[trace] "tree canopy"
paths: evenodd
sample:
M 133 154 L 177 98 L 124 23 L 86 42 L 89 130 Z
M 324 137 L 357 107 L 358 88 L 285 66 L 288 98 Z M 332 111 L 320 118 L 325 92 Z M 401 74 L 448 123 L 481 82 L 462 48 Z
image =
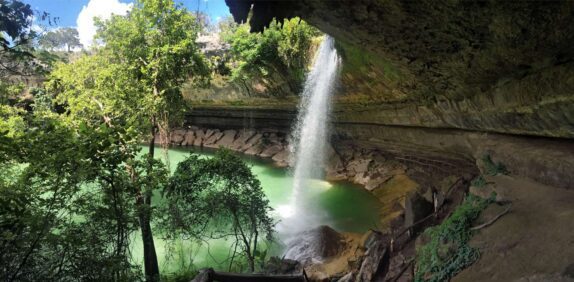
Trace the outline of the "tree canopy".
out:
M 231 57 L 230 63 L 233 79 L 249 79 L 261 77 L 268 77 L 274 74 L 278 74 L 288 81 L 291 89 L 294 93 L 299 93 L 307 68 L 312 57 L 313 45 L 318 43 L 321 33 L 315 28 L 298 18 L 283 21 L 283 25 L 275 21 L 261 33 L 252 33 L 248 24 L 236 24 L 230 19 L 224 20 L 219 24 L 223 41 L 229 44 Z
M 42 48 L 50 50 L 57 49 L 66 49 L 69 53 L 73 49 L 77 47 L 83 47 L 79 40 L 79 35 L 77 29 L 68 27 L 64 28 L 55 29 L 44 34 L 38 39 L 38 43 Z
M 220 149 L 213 158 L 201 158 L 193 154 L 179 164 L 164 191 L 164 196 L 168 199 L 163 216 L 163 228 L 172 234 L 183 234 L 199 239 L 215 239 L 224 238 L 234 240 L 234 247 L 236 251 L 239 247 L 240 252 L 248 262 L 250 271 L 254 271 L 256 258 L 263 250 L 258 248 L 261 239 L 272 241 L 274 223 L 268 214 L 271 209 L 258 179 L 252 173 L 250 168 L 237 156 L 226 150 Z M 230 264 L 230 269 L 234 261 L 232 257 Z M 237 255 L 234 250 L 233 257 Z

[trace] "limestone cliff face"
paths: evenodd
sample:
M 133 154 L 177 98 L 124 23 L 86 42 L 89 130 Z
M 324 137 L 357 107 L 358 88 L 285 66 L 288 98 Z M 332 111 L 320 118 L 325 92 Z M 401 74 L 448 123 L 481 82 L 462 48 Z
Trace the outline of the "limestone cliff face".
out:
M 574 3 L 570 1 L 413 1 L 343 0 L 339 1 L 319 0 L 285 1 L 245 0 L 227 0 L 228 5 L 237 21 L 247 20 L 247 12 L 253 3 L 252 28 L 259 31 L 274 17 L 280 18 L 299 16 L 337 39 L 339 51 L 344 61 L 341 88 L 337 100 L 348 113 L 341 113 L 345 120 L 390 125 L 454 128 L 479 131 L 566 138 L 574 138 L 574 48 Z
M 338 51 L 343 60 L 340 82 L 334 101 L 333 122 L 333 144 L 350 143 L 354 146 L 392 153 L 410 163 L 433 164 L 441 170 L 454 170 L 479 160 L 485 154 L 505 164 L 513 175 L 523 176 L 555 187 L 574 188 L 574 108 L 574 1 L 454 1 L 304 0 L 296 1 L 226 0 L 237 22 L 246 20 L 249 9 L 253 3 L 252 29 L 261 30 L 273 17 L 284 18 L 299 16 L 336 38 Z M 296 100 L 285 99 L 264 105 L 212 107 L 196 107 L 187 119 L 188 125 L 225 129 L 272 128 L 288 132 L 296 113 Z
M 492 159 L 507 166 L 511 174 L 532 179 L 552 186 L 570 189 L 574 188 L 574 177 L 571 172 L 574 171 L 574 143 L 567 139 L 531 137 L 516 135 L 499 134 L 465 130 L 379 124 L 368 119 L 361 121 L 354 120 L 357 116 L 350 111 L 334 113 L 333 123 L 329 125 L 333 128 L 331 142 L 335 148 L 339 146 L 349 146 L 368 151 L 377 150 L 397 157 L 409 166 L 425 165 L 428 178 L 434 173 L 461 175 L 465 171 L 471 171 L 477 161 L 488 154 Z M 187 118 L 187 125 L 222 129 L 246 129 L 281 132 L 285 137 L 289 132 L 297 111 L 293 109 L 284 109 L 225 107 L 196 107 Z

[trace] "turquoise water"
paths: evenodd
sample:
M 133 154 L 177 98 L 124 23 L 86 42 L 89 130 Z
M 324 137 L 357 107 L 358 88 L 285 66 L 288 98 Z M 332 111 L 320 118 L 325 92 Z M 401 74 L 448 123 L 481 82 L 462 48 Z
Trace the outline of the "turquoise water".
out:
M 380 202 L 364 189 L 352 184 L 341 182 L 330 182 L 314 180 L 307 183 L 304 210 L 313 214 L 315 219 L 311 225 L 306 227 L 311 228 L 317 225 L 328 225 L 341 232 L 364 232 L 373 227 L 378 220 L 378 211 L 380 207 Z M 259 180 L 273 210 L 273 215 L 279 222 L 277 228 L 278 232 L 277 241 L 269 248 L 272 255 L 281 255 L 282 247 L 281 237 L 290 236 L 287 231 L 292 230 L 292 225 L 298 223 L 299 218 L 293 216 L 290 207 L 290 198 L 293 179 L 288 169 L 274 167 L 271 162 L 248 156 L 242 156 Z M 228 265 L 225 261 L 230 251 L 230 243 L 223 240 L 212 240 L 204 244 L 193 243 L 189 241 L 167 242 L 159 237 L 160 230 L 155 230 L 154 236 L 156 249 L 162 273 L 171 272 L 188 267 L 192 264 L 196 267 L 204 267 L 208 266 L 222 270 L 227 270 Z M 168 150 L 168 163 L 172 171 L 176 168 L 177 164 L 185 159 L 192 150 L 178 148 Z M 141 262 L 143 256 L 140 235 L 136 234 L 132 243 L 132 256 L 135 262 Z M 196 151 L 194 152 L 208 158 L 213 155 L 213 151 Z M 157 158 L 163 159 L 165 155 L 158 151 Z M 160 202 L 157 196 L 155 201 Z

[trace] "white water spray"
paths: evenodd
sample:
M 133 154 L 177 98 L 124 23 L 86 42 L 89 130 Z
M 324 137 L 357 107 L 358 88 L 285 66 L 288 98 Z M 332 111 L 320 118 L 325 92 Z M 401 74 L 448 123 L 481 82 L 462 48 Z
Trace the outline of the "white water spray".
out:
M 316 55 L 312 70 L 307 77 L 298 110 L 298 117 L 292 134 L 291 147 L 292 165 L 294 165 L 294 174 L 291 203 L 287 206 L 281 207 L 284 217 L 292 217 L 285 222 L 291 232 L 297 232 L 314 227 L 319 224 L 319 216 L 305 208 L 304 195 L 311 181 L 315 182 L 323 179 L 326 146 L 329 137 L 328 128 L 330 108 L 330 99 L 337 77 L 340 60 L 334 47 L 334 40 L 327 36 L 321 44 Z M 312 186 L 318 186 L 316 182 Z

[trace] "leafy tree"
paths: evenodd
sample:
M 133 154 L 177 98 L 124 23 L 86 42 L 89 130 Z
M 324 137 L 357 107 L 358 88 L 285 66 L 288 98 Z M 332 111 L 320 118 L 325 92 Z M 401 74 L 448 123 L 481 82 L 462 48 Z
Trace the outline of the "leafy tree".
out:
M 50 31 L 43 35 L 38 39 L 38 43 L 42 48 L 50 50 L 57 49 L 65 48 L 69 52 L 76 47 L 83 47 L 79 40 L 79 35 L 77 29 L 68 27 Z
M 32 73 L 42 71 L 42 65 L 34 59 L 32 43 L 33 39 L 37 37 L 37 33 L 32 28 L 32 23 L 35 15 L 39 19 L 52 21 L 47 13 L 36 13 L 36 15 L 29 4 L 25 4 L 18 0 L 0 0 L 0 78 L 15 74 L 19 75 Z
M 237 156 L 226 150 L 221 149 L 213 158 L 207 159 L 192 155 L 178 165 L 176 170 L 164 192 L 167 201 L 162 222 L 169 235 L 182 234 L 199 239 L 230 238 L 234 241 L 234 251 L 230 264 L 230 269 L 238 246 L 243 255 L 247 260 L 251 271 L 255 271 L 255 262 L 260 252 L 258 248 L 261 239 L 272 240 L 274 223 L 269 214 L 271 209 L 262 189 L 259 181 L 253 174 L 248 166 Z
M 96 128 L 100 126 L 125 128 L 127 133 L 117 139 L 133 142 L 149 138 L 149 151 L 146 159 L 153 160 L 156 135 L 161 132 L 163 137 L 168 132 L 170 123 L 175 121 L 181 113 L 181 94 L 179 88 L 190 76 L 197 82 L 203 82 L 209 73 L 203 57 L 195 43 L 198 29 L 196 19 L 180 5 L 171 0 L 142 0 L 136 2 L 131 12 L 126 16 L 114 16 L 108 21 L 97 21 L 98 29 L 97 37 L 104 45 L 92 56 L 86 56 L 69 65 L 59 64 L 53 74 L 49 87 L 57 91 L 59 103 L 67 105 L 70 112 L 68 116 L 70 123 L 82 122 L 87 128 Z M 152 190 L 161 188 L 160 176 L 165 172 L 149 160 L 144 170 L 128 168 L 134 191 L 133 196 L 134 204 L 137 211 L 144 249 L 144 262 L 146 278 L 151 281 L 159 280 L 159 271 L 150 222 L 152 214 Z M 122 159 L 129 163 L 134 161 L 134 155 L 126 152 Z M 148 182 L 138 182 L 146 178 Z
M 248 80 L 261 77 L 269 77 L 274 74 L 282 76 L 289 83 L 292 93 L 298 93 L 305 75 L 307 67 L 311 59 L 312 48 L 320 35 L 319 31 L 297 17 L 292 19 L 284 21 L 283 25 L 275 21 L 261 33 L 251 33 L 249 25 L 245 24 L 238 25 L 233 23 L 231 19 L 225 20 L 219 25 L 223 40 L 230 45 L 232 72 L 232 78 L 240 80 Z
M 29 113 L 3 105 L 0 112 L 3 118 L 0 124 L 0 143 L 2 150 L 0 177 L 0 246 L 3 250 L 0 256 L 0 277 L 6 281 L 31 281 L 42 277 L 47 280 L 120 280 L 135 275 L 128 259 L 128 239 L 135 226 L 132 219 L 135 210 L 126 199 L 133 190 L 123 157 L 126 150 L 135 153 L 136 144 L 129 145 L 118 140 L 127 133 L 120 127 L 100 126 L 92 129 L 84 125 L 76 127 L 61 116 L 47 111 L 39 110 Z

